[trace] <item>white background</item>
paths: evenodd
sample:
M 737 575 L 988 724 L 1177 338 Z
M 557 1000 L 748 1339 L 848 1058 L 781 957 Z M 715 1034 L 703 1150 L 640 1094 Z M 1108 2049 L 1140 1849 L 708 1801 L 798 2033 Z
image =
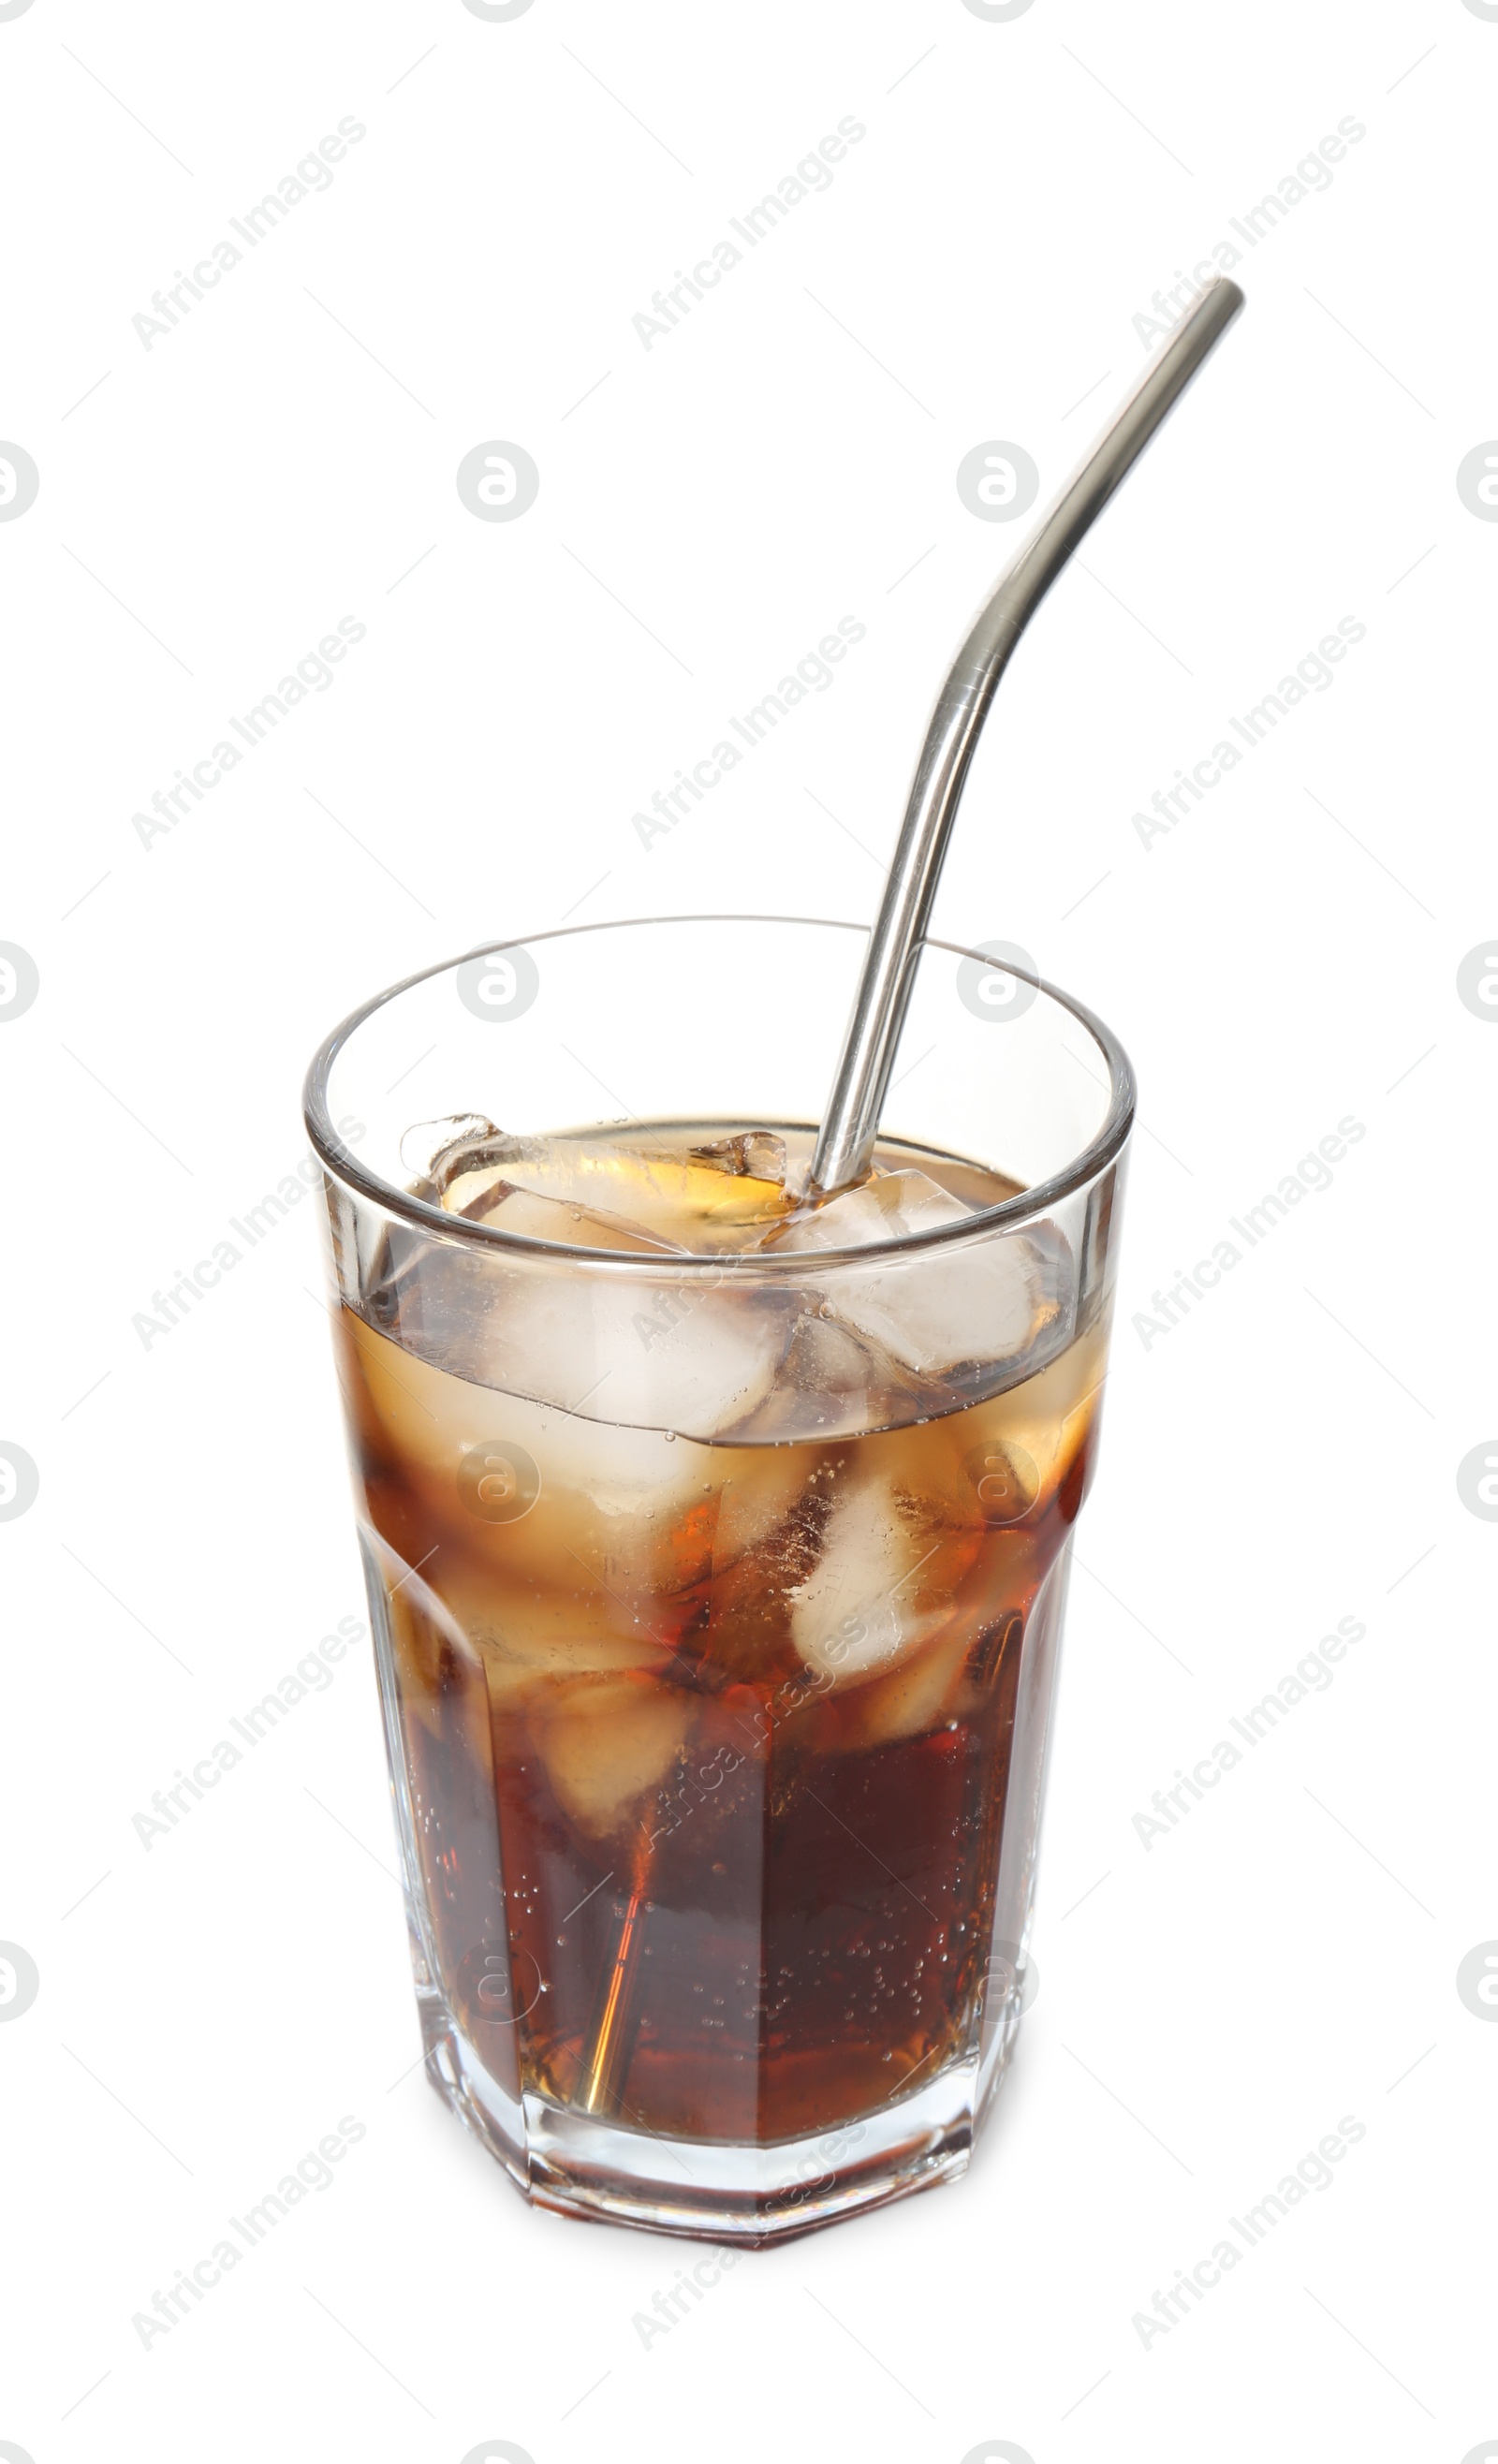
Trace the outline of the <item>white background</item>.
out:
M 1498 2436 L 1491 2352 L 1494 2027 L 1463 2007 L 1457 1963 L 1494 1936 L 1492 1526 L 1460 1503 L 1456 1465 L 1491 1434 L 1492 1027 L 1458 1000 L 1457 965 L 1494 921 L 1490 678 L 1495 529 L 1459 500 L 1457 464 L 1498 429 L 1489 247 L 1498 25 L 1461 0 L 1270 0 L 1250 11 L 1050 0 L 994 23 L 954 0 L 763 0 L 754 11 L 548 0 L 497 24 L 451 0 L 222 10 L 37 0 L 0 26 L 6 338 L 0 431 L 36 462 L 38 499 L 0 532 L 9 856 L 0 934 L 35 959 L 40 995 L 0 1026 L 8 1166 L 4 1438 L 39 1465 L 37 1503 L 0 1528 L 5 1584 L 1 1933 L 37 1962 L 38 1998 L 1 2030 L 6 2455 L 431 2458 L 508 2439 L 542 2464 L 608 2455 L 960 2460 L 1005 2439 L 1034 2458 L 1346 2456 L 1453 2464 Z M 972 517 L 954 473 L 976 442 L 1020 442 L 1050 494 L 1147 356 L 1134 320 L 1346 117 L 1367 133 L 1238 267 L 1249 308 L 1037 620 L 986 732 L 939 904 L 939 931 L 1018 941 L 1122 1033 L 1143 1085 L 1102 1472 L 1080 1534 L 1034 1939 L 1042 1986 L 989 2135 L 964 2182 L 740 2266 L 648 2350 L 632 2323 L 690 2252 L 531 2212 L 423 2084 L 366 1648 L 149 1852 L 130 1819 L 337 1622 L 363 1610 L 310 1203 L 148 1350 L 131 1318 L 297 1161 L 299 1073 L 325 1028 L 374 987 L 486 937 L 634 913 L 739 907 L 867 916 L 943 661 L 1021 533 Z M 646 851 L 629 820 L 847 613 L 868 638 L 699 810 Z M 318 2194 L 148 2351 L 130 2320 L 346 2114 L 366 2133 Z M 1131 820 L 1345 616 L 1367 637 L 1187 821 L 1145 848 Z M 1132 1819 L 1346 1616 L 1367 1639 L 1191 1815 L 1146 1850 Z M 366 128 L 335 175 L 148 351 L 130 321 L 347 115 Z M 760 247 L 647 352 L 630 320 L 847 115 L 868 134 Z M 346 614 L 367 636 L 201 806 L 145 848 L 131 822 Z M 1350 1113 L 1367 1135 L 1186 1320 L 1147 1345 L 1130 1319 Z M 1348 2115 L 1366 2136 L 1185 2320 L 1145 2347 L 1131 2321 Z M 540 499 L 515 523 L 475 520 L 453 486 L 462 454 L 498 437 L 535 456 Z

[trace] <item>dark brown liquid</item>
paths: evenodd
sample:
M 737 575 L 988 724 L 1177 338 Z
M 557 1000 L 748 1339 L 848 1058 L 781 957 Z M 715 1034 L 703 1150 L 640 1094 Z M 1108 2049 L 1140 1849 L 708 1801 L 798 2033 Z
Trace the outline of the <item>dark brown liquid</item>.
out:
M 917 2086 L 968 2040 L 989 1953 L 1024 1639 L 1036 1598 L 1080 1506 L 1095 1426 L 1104 1335 L 1097 1328 L 1000 1397 L 872 1435 L 750 1446 L 613 1428 L 500 1395 L 420 1359 L 345 1309 L 340 1337 L 373 1575 L 384 1591 L 417 1859 L 440 1987 L 470 2041 L 501 2085 L 665 2135 L 765 2143 L 829 2128 Z M 465 1503 L 457 1468 L 475 1441 L 497 1437 L 525 1450 L 542 1471 L 540 1495 L 517 1520 L 485 1520 Z M 848 1569 L 843 1592 L 815 1604 L 815 1580 L 835 1539 Z M 865 1554 L 878 1602 L 866 1613 L 858 1592 Z

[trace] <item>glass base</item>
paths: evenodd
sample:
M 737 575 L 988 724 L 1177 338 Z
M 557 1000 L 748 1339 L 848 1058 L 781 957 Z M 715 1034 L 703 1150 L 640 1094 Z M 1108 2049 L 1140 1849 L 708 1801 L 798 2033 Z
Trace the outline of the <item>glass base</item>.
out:
M 671 2138 L 589 2116 L 527 2093 L 518 2101 L 495 2079 L 436 1996 L 421 1996 L 427 2075 L 432 2085 L 532 2203 L 562 2214 L 742 2247 L 767 2247 L 947 2181 L 966 2171 L 978 2128 L 1005 2067 L 1017 2034 L 1017 2014 L 986 2034 L 981 2058 L 955 2062 L 909 2096 L 826 2133 L 763 2145 Z

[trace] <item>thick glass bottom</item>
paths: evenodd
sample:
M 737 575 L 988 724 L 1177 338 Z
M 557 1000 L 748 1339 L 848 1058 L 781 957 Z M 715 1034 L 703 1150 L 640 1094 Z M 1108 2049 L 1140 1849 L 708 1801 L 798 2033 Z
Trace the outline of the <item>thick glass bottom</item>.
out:
M 956 2061 L 909 2095 L 828 2132 L 765 2145 L 671 2138 L 568 2109 L 528 2092 L 518 2100 L 496 2079 L 435 1994 L 421 1997 L 428 2078 L 448 2105 L 498 2161 L 531 2203 L 568 2215 L 722 2244 L 764 2248 L 935 2186 L 966 2171 L 979 2127 L 1013 2048 L 1019 2018 L 1012 2007 L 985 2035 L 981 2057 Z

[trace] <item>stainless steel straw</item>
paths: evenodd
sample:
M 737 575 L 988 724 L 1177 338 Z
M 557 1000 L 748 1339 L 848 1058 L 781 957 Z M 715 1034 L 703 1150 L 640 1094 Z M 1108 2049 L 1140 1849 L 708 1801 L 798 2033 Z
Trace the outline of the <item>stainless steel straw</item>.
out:
M 1230 280 L 1216 279 L 1201 292 L 1150 368 L 1031 535 L 973 626 L 941 690 L 917 762 L 899 839 L 862 971 L 831 1095 L 821 1128 L 810 1175 L 812 1192 L 826 1197 L 858 1180 L 867 1170 L 946 848 L 978 738 L 1010 653 L 1033 613 L 1092 523 L 1245 302 L 1243 294 Z

